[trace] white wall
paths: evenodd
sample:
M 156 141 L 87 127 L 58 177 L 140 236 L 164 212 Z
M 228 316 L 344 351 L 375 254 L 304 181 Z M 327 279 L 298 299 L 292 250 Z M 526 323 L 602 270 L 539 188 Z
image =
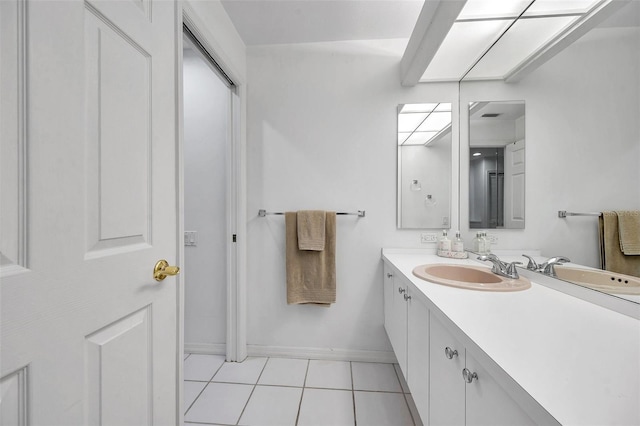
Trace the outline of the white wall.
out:
M 526 225 L 524 230 L 490 230 L 500 238 L 496 248 L 540 249 L 545 256 L 565 255 L 577 263 L 598 266 L 597 219 L 587 217 L 557 218 L 558 210 L 592 212 L 640 208 L 640 92 L 640 29 L 605 28 L 593 30 L 550 61 L 516 84 L 481 82 L 461 83 L 461 104 L 476 100 L 526 100 Z M 461 167 L 461 221 L 467 231 L 468 215 L 468 172 L 466 167 Z M 461 149 L 461 164 L 468 164 L 468 149 Z M 461 141 L 467 141 L 467 127 L 461 126 Z M 466 122 L 468 114 L 464 110 L 460 119 Z M 465 232 L 467 240 L 472 235 Z
M 184 95 L 184 213 L 185 231 L 197 231 L 197 246 L 185 246 L 185 258 L 183 268 L 185 287 L 185 341 L 187 345 L 200 344 L 224 344 L 226 339 L 226 226 L 226 194 L 227 178 L 226 161 L 230 116 L 230 91 L 199 55 L 191 50 L 185 50 L 183 63 Z
M 451 102 L 453 106 L 454 133 L 452 138 L 457 141 L 457 83 L 402 88 L 399 83 L 399 64 L 405 44 L 397 41 L 343 42 L 269 46 L 248 48 L 248 279 L 248 344 L 281 347 L 389 351 L 390 347 L 383 326 L 381 247 L 419 247 L 419 232 L 396 230 L 396 166 L 397 162 L 396 109 L 399 103 L 434 102 Z M 275 211 L 318 209 L 345 211 L 366 210 L 366 217 L 342 216 L 337 219 L 337 303 L 328 308 L 286 304 L 284 219 L 280 216 L 256 217 L 259 208 Z M 452 217 L 457 217 L 457 205 L 453 205 Z M 457 199 L 457 181 L 454 182 L 454 199 Z M 457 177 L 457 167 L 453 167 L 452 175 Z M 454 159 L 458 154 L 455 143 Z

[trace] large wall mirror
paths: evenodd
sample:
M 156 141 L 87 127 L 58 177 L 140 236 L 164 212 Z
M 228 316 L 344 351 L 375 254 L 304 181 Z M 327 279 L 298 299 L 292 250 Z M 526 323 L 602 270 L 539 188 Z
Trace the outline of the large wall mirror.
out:
M 634 1 L 627 4 L 550 59 L 512 81 L 463 79 L 460 84 L 461 124 L 461 222 L 469 227 L 464 230 L 466 239 L 472 238 L 476 226 L 486 229 L 495 227 L 494 234 L 498 239 L 494 249 L 525 249 L 539 250 L 543 259 L 562 255 L 572 260 L 565 267 L 583 266 L 601 269 L 600 241 L 598 212 L 640 209 L 640 79 L 640 2 Z M 526 217 L 526 228 L 515 230 L 508 224 L 506 208 L 501 219 L 499 210 L 485 214 L 488 199 L 501 199 L 500 184 L 507 205 L 507 162 L 505 157 L 503 184 L 499 183 L 501 170 L 499 164 L 492 167 L 496 172 L 496 196 L 481 186 L 490 187 L 487 166 L 482 174 L 473 155 L 506 157 L 506 151 L 485 142 L 493 132 L 488 130 L 490 119 L 494 122 L 513 114 L 516 145 L 522 136 L 527 145 L 522 158 L 527 178 L 521 182 L 526 191 L 521 193 L 524 207 L 520 228 Z M 640 303 L 640 294 L 615 290 L 597 290 L 618 298 Z M 559 217 L 559 211 L 596 214 L 592 215 Z M 507 100 L 523 100 L 526 104 L 526 119 L 524 103 L 502 102 Z M 482 186 L 475 180 L 474 174 L 481 175 Z M 483 119 L 485 124 L 475 123 Z
M 521 229 L 525 227 L 525 101 L 486 102 L 473 101 L 469 105 L 469 229 Z
M 397 223 L 398 228 L 411 229 L 450 228 L 451 200 L 452 118 L 451 103 L 436 103 L 404 104 L 398 105 L 397 124 L 398 122 L 397 154 L 398 158 Z

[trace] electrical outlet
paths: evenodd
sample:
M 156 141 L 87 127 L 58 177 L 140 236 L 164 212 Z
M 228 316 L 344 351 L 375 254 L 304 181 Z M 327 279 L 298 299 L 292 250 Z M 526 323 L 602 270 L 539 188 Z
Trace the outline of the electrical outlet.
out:
M 444 216 L 442 219 L 442 225 L 445 226 L 449 226 L 449 218 L 448 216 Z
M 420 235 L 421 239 L 421 243 L 425 244 L 426 243 L 436 243 L 437 241 L 437 234 L 435 233 L 421 233 Z
M 195 231 L 185 231 L 184 234 L 184 245 L 187 246 L 197 246 L 197 232 Z
M 498 244 L 498 236 L 495 234 L 487 234 L 487 238 L 493 246 L 493 244 Z

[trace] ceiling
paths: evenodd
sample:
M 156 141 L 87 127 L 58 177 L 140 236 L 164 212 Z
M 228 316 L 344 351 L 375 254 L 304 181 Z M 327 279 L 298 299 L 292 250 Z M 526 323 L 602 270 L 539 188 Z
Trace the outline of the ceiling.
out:
M 409 38 L 422 8 L 424 0 L 222 0 L 223 6 L 244 42 L 248 46 L 274 44 L 305 43 L 350 40 L 373 40 L 378 39 Z

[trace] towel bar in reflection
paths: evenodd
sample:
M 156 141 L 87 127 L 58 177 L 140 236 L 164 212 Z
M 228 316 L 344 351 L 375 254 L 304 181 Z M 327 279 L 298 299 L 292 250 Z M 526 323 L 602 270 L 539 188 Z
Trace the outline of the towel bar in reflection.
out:
M 336 215 L 356 215 L 359 217 L 365 217 L 365 211 L 363 210 L 359 210 L 356 212 L 336 212 Z M 268 215 L 283 215 L 286 213 L 282 212 L 268 212 L 264 209 L 260 209 L 258 213 L 259 218 L 260 217 L 264 217 Z
M 602 213 L 596 212 L 590 212 L 582 213 L 563 211 L 558 211 L 558 217 L 561 218 L 565 218 L 568 216 L 593 216 L 598 217 L 602 216 Z

